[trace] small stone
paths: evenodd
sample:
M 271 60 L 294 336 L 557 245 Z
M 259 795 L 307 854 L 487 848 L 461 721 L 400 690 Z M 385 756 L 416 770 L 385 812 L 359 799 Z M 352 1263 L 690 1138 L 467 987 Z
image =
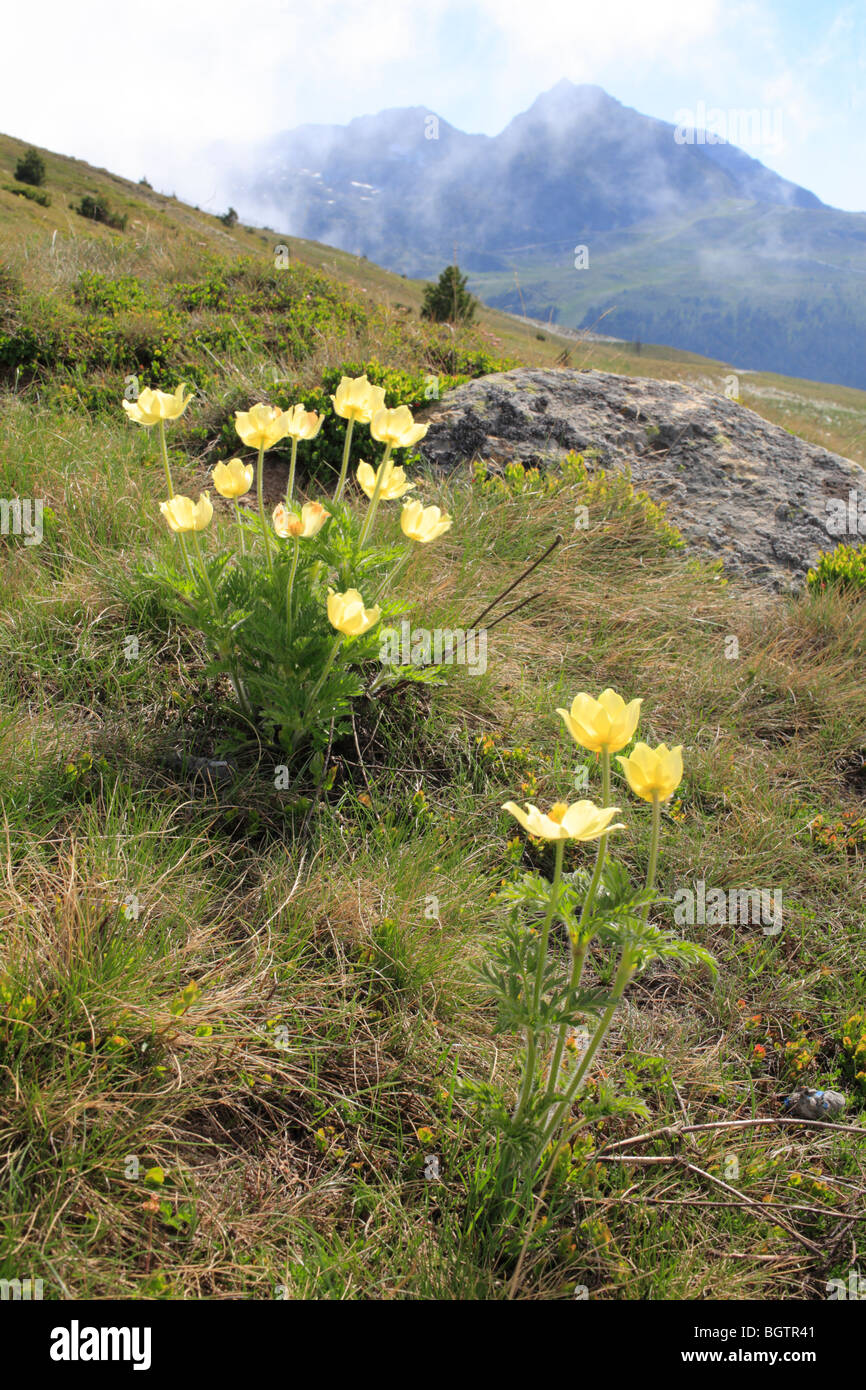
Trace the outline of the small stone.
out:
M 837 1091 L 808 1088 L 799 1088 L 784 1098 L 783 1107 L 788 1115 L 799 1118 L 813 1120 L 828 1120 L 839 1114 L 846 1108 L 846 1096 Z

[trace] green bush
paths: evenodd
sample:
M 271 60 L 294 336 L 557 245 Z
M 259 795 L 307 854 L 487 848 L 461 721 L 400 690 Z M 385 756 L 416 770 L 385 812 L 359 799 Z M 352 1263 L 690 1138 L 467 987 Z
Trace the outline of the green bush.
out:
M 823 593 L 828 587 L 849 591 L 859 591 L 866 590 L 866 546 L 854 547 L 841 543 L 831 552 L 821 552 L 816 567 L 809 570 L 807 577 L 807 587 Z
M 73 288 L 73 297 L 76 304 L 88 309 L 113 316 L 125 311 L 137 310 L 148 305 L 149 299 L 144 287 L 134 276 L 126 275 L 113 279 L 96 272 L 81 272 Z
M 128 216 L 119 214 L 113 211 L 104 195 L 100 194 L 95 196 L 84 195 L 78 205 L 74 205 L 74 210 L 87 219 L 106 225 L 116 230 L 125 231 Z
M 8 185 L 4 185 L 4 189 L 11 194 L 24 197 L 46 208 L 51 205 L 51 199 L 49 194 L 37 188 L 26 186 L 19 188 Z
M 17 161 L 14 176 L 16 180 L 33 186 L 40 186 L 45 183 L 46 167 L 43 159 L 36 149 L 30 147 Z

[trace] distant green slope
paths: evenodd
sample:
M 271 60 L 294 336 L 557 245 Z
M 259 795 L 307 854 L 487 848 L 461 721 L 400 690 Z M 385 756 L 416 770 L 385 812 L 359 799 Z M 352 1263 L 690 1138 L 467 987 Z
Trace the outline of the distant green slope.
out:
M 771 360 L 784 361 L 801 377 L 866 386 L 862 326 L 866 321 L 866 216 L 858 237 L 851 213 L 729 202 L 684 221 L 646 224 L 627 230 L 574 236 L 575 245 L 586 245 L 588 265 L 578 269 L 574 245 L 542 258 L 517 256 L 510 270 L 471 274 L 470 288 L 498 307 L 526 312 L 571 328 L 591 325 L 605 313 L 605 331 L 624 339 L 674 343 L 687 350 L 707 352 L 747 368 Z M 514 284 L 516 270 L 523 299 Z

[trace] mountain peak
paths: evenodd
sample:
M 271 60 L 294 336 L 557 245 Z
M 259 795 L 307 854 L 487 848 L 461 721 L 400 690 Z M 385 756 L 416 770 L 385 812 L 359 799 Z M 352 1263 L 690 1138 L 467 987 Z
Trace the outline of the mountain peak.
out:
M 538 96 L 526 114 L 536 109 L 554 106 L 558 107 L 608 109 L 619 107 L 621 103 L 611 96 L 599 85 L 588 83 L 575 83 L 564 76 L 549 89 Z

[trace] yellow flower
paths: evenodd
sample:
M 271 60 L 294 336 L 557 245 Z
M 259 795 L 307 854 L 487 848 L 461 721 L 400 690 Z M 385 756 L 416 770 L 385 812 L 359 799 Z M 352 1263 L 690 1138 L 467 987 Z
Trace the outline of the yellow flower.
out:
M 369 424 L 374 414 L 384 409 L 385 393 L 384 388 L 372 385 L 365 374 L 355 379 L 343 377 L 340 382 L 335 395 L 331 397 L 335 412 L 340 417 Z
M 123 401 L 122 406 L 131 420 L 146 427 L 151 427 L 161 420 L 175 419 L 182 415 L 192 397 L 192 392 L 188 392 L 185 384 L 181 383 L 173 394 L 147 388 L 141 390 L 135 402 Z
M 284 438 L 289 431 L 289 416 L 276 407 L 258 403 L 247 412 L 236 411 L 236 430 L 245 445 L 252 448 L 267 450 Z
M 610 831 L 625 828 L 620 822 L 612 826 L 610 822 L 619 809 L 618 807 L 600 808 L 590 801 L 582 800 L 571 805 L 556 803 L 546 815 L 531 803 L 527 803 L 525 812 L 511 800 L 502 807 L 516 818 L 531 835 L 548 840 L 572 840 L 586 841 L 593 840 Z
M 404 503 L 401 516 L 401 528 L 407 538 L 423 543 L 431 542 L 448 530 L 453 523 L 450 515 L 442 513 L 437 506 L 424 507 L 419 500 L 413 499 Z
M 304 504 L 299 515 L 281 503 L 275 509 L 273 515 L 273 524 L 277 535 L 284 539 L 291 537 L 305 539 L 314 537 L 329 518 L 329 513 L 320 503 L 313 501 Z
M 389 459 L 384 465 L 380 465 L 379 471 L 375 472 L 369 463 L 363 462 L 359 465 L 356 475 L 358 483 L 368 498 L 372 499 L 378 477 L 384 466 L 384 474 L 379 499 L 385 501 L 398 499 L 414 486 L 414 482 L 407 481 L 404 469 L 393 465 Z
M 638 742 L 629 757 L 618 757 L 630 787 L 634 794 L 648 802 L 668 800 L 680 784 L 683 775 L 682 746 L 677 746 L 670 750 L 663 742 L 654 751 L 646 743 Z
M 176 495 L 169 501 L 160 503 L 160 510 L 173 532 L 204 531 L 212 518 L 213 510 L 208 493 L 202 493 L 196 505 L 188 496 Z
M 236 499 L 246 494 L 252 486 L 254 475 L 253 465 L 244 465 L 240 459 L 234 458 L 227 463 L 218 462 L 212 471 L 214 485 L 220 496 L 229 499 Z
M 577 695 L 572 704 L 570 712 L 561 708 L 557 708 L 574 740 L 589 751 L 600 752 L 605 746 L 610 753 L 616 753 L 627 745 L 633 736 L 638 722 L 642 699 L 634 699 L 627 706 L 619 694 L 608 687 L 596 700 L 584 692 Z
M 327 602 L 328 618 L 334 628 L 347 636 L 357 636 L 363 634 L 378 623 L 381 611 L 378 605 L 369 610 L 364 607 L 363 599 L 357 589 L 349 589 L 344 594 L 329 590 Z
M 315 412 L 307 412 L 302 404 L 297 404 L 284 414 L 288 421 L 287 434 L 295 440 L 307 440 L 316 436 L 322 426 L 322 417 Z
M 405 405 L 394 409 L 381 409 L 374 414 L 370 423 L 370 427 L 373 438 L 394 448 L 408 447 L 417 442 L 425 436 L 428 429 L 428 425 L 415 425 L 411 411 Z

